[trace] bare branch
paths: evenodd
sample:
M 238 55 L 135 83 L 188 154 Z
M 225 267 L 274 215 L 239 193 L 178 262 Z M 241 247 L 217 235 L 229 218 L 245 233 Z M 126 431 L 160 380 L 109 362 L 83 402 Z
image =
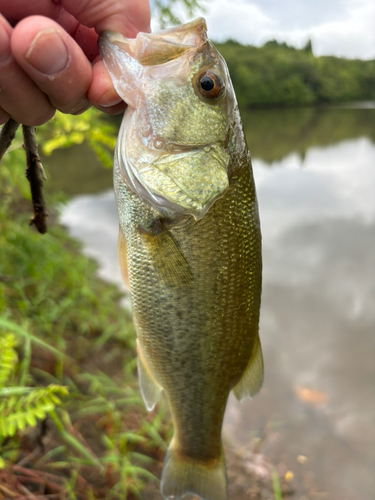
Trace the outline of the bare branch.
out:
M 22 125 L 24 140 L 24 145 L 27 162 L 26 176 L 30 184 L 34 215 L 30 221 L 30 225 L 35 225 L 38 231 L 43 234 L 47 232 L 47 224 L 46 220 L 48 215 L 47 213 L 43 195 L 43 182 L 46 178 L 42 164 L 38 153 L 38 149 L 35 134 L 35 128 L 33 127 Z
M 11 118 L 9 118 L 2 128 L 0 134 L 0 161 L 11 144 L 15 136 L 17 130 L 19 126 L 19 124 Z

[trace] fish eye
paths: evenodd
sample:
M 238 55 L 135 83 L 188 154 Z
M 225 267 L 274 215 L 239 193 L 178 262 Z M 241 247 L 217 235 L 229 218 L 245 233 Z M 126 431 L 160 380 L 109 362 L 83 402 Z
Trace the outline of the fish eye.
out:
M 213 90 L 215 86 L 215 82 L 214 81 L 209 75 L 206 74 L 201 78 L 200 83 L 201 87 L 204 92 L 209 92 Z
M 205 97 L 209 99 L 213 99 L 221 95 L 224 88 L 224 83 L 220 76 L 215 73 L 211 71 L 205 71 L 198 76 L 197 81 L 197 86 L 200 93 Z

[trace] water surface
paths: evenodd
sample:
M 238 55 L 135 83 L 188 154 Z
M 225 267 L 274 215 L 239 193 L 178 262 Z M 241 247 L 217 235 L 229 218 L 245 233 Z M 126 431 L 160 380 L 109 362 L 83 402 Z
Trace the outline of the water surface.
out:
M 257 446 L 278 465 L 280 473 L 293 472 L 297 499 L 369 500 L 375 497 L 375 334 L 375 109 L 363 109 L 346 108 L 249 111 L 243 114 L 246 132 L 252 156 L 259 201 L 263 236 L 264 280 L 260 328 L 266 369 L 264 387 L 256 399 L 239 404 L 231 396 L 225 420 L 224 433 L 227 440 L 235 446 Z M 99 261 L 101 277 L 121 284 L 121 279 L 116 257 L 118 222 L 111 184 L 111 173 L 101 168 L 85 148 L 71 148 L 47 160 L 53 187 L 64 187 L 73 197 L 63 210 L 62 221 L 73 235 L 83 241 L 85 252 Z

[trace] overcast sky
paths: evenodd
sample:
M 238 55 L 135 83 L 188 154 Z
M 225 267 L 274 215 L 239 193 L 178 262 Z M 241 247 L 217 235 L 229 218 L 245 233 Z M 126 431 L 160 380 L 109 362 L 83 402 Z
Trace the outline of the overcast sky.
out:
M 300 47 L 304 45 L 309 37 L 313 40 L 313 48 L 315 55 L 330 54 L 352 58 L 375 58 L 375 0 L 201 0 L 206 9 L 204 16 L 207 20 L 210 38 L 217 41 L 223 41 L 229 38 L 235 39 L 242 43 L 247 44 L 262 45 L 265 41 L 275 38 L 279 41 L 285 41 L 293 46 Z

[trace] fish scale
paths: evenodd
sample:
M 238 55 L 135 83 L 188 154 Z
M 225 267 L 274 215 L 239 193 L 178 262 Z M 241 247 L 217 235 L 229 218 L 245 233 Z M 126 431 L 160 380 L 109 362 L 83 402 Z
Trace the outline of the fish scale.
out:
M 144 201 L 131 194 L 123 182 L 120 170 L 115 171 L 116 190 L 120 214 L 127 213 L 122 229 L 127 242 L 129 273 L 132 290 L 133 313 L 137 326 L 137 333 L 152 368 L 167 395 L 179 434 L 184 443 L 191 443 L 192 449 L 183 449 L 188 456 L 194 455 L 198 452 L 201 457 L 210 456 L 213 448 L 220 450 L 220 430 L 228 393 L 243 372 L 249 359 L 257 329 L 259 314 L 259 291 L 261 283 L 260 255 L 261 251 L 259 225 L 257 218 L 255 191 L 251 179 L 251 165 L 242 168 L 242 176 L 233 176 L 230 189 L 212 208 L 203 219 L 190 225 L 187 235 L 184 227 L 171 229 L 193 272 L 195 284 L 179 288 L 166 287 L 157 274 L 153 262 L 160 257 L 140 243 L 136 212 L 142 217 L 149 208 Z M 201 407 L 206 414 L 215 415 L 216 425 L 210 425 L 215 431 L 215 447 L 211 436 L 207 441 L 203 437 L 209 426 L 202 426 L 199 412 L 192 413 L 191 409 Z M 199 343 L 210 356 L 204 356 L 205 372 L 211 374 L 210 379 L 200 377 L 191 378 L 191 371 L 198 371 L 203 358 L 199 351 L 193 356 Z M 207 443 L 206 447 L 197 445 L 198 441 Z M 202 398 L 202 405 L 197 405 L 197 399 Z M 214 396 L 203 398 L 202 393 Z M 220 388 L 221 398 L 216 398 Z M 178 317 L 178 311 L 182 311 L 182 317 Z

